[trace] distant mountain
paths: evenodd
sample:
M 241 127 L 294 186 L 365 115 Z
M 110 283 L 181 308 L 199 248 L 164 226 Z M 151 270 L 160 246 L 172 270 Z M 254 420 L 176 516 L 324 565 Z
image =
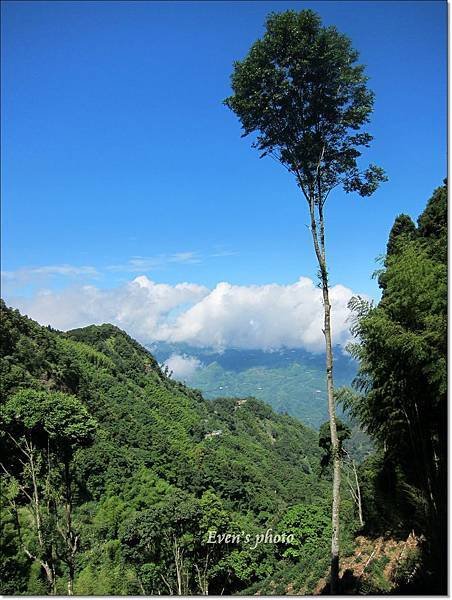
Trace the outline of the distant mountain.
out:
M 175 356 L 180 362 L 192 365 L 189 373 L 174 373 L 173 378 L 180 379 L 201 390 L 204 396 L 209 399 L 220 397 L 247 397 L 252 396 L 268 403 L 278 412 L 297 417 L 307 424 L 316 428 L 328 419 L 325 374 L 325 357 L 321 354 L 313 354 L 301 349 L 284 349 L 273 351 L 230 349 L 220 352 L 205 348 L 197 348 L 182 344 L 158 343 L 148 347 L 161 364 L 169 360 L 170 366 Z M 335 351 L 335 386 L 350 385 L 357 371 L 356 363 L 338 347 Z

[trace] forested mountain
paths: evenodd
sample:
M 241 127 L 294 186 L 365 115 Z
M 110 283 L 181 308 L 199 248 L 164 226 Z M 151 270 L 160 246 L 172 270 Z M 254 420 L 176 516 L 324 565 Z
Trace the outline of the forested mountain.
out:
M 161 364 L 175 356 L 188 361 L 196 360 L 197 368 L 182 377 L 175 373 L 173 377 L 177 379 L 184 379 L 187 384 L 200 390 L 206 398 L 213 399 L 219 396 L 237 397 L 252 396 L 269 404 L 277 413 L 285 413 L 297 417 L 306 424 L 317 429 L 328 419 L 325 374 L 325 353 L 313 354 L 302 349 L 284 348 L 273 351 L 265 351 L 257 349 L 226 349 L 221 352 L 206 348 L 197 348 L 183 344 L 155 343 L 149 348 Z M 335 379 L 337 387 L 351 385 L 357 371 L 357 363 L 338 346 L 335 350 Z
M 65 334 L 42 327 L 2 304 L 2 398 L 2 441 L 4 461 L 2 593 L 37 593 L 74 591 L 79 594 L 171 593 L 236 592 L 305 560 L 303 578 L 315 582 L 325 569 L 328 539 L 328 487 L 319 474 L 320 452 L 316 433 L 289 416 L 275 414 L 267 405 L 254 399 L 205 401 L 199 393 L 165 377 L 152 356 L 123 332 L 110 325 L 88 327 Z M 307 544 L 262 544 L 251 550 L 251 544 L 205 544 L 208 531 L 256 535 L 270 528 L 287 533 L 306 527 Z

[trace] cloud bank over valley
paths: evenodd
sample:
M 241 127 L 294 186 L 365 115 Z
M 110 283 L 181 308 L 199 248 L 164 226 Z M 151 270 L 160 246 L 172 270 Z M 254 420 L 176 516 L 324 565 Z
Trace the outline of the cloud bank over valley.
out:
M 271 350 L 283 347 L 300 347 L 312 352 L 322 352 L 324 347 L 322 328 L 323 319 L 322 292 L 311 279 L 302 276 L 294 284 L 240 285 L 220 282 L 212 289 L 193 283 L 179 283 L 175 285 L 154 282 L 144 274 L 125 284 L 107 290 L 91 285 L 70 286 L 61 290 L 43 290 L 30 297 L 9 297 L 10 304 L 40 323 L 64 330 L 107 322 L 115 324 L 143 343 L 162 341 L 173 343 L 183 342 L 193 346 L 220 349 L 230 348 Z M 347 304 L 354 291 L 339 284 L 331 288 L 334 344 L 343 345 L 349 340 L 350 315 Z M 173 365 L 173 370 L 181 369 L 181 365 Z

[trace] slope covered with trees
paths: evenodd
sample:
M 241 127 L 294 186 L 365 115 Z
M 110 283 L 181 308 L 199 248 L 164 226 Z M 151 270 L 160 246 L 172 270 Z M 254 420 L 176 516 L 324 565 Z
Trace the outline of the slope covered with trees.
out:
M 182 377 L 175 372 L 173 378 L 182 379 L 192 387 L 200 390 L 205 398 L 212 399 L 222 396 L 239 397 L 252 396 L 266 402 L 278 413 L 285 413 L 296 417 L 309 426 L 317 429 L 328 417 L 326 397 L 325 364 L 325 354 L 312 354 L 304 349 L 283 348 L 273 351 L 266 351 L 258 349 L 226 349 L 221 352 L 207 348 L 197 348 L 183 344 L 154 343 L 150 349 L 160 363 L 164 363 L 174 354 L 184 358 L 197 360 L 199 366 L 191 373 Z M 350 385 L 356 375 L 357 363 L 344 353 L 343 348 L 335 347 L 335 379 L 337 387 Z
M 329 534 L 328 489 L 325 479 L 319 477 L 320 452 L 316 433 L 289 416 L 275 414 L 267 405 L 254 399 L 220 399 L 209 403 L 197 392 L 165 377 L 150 353 L 117 328 L 109 325 L 87 327 L 64 334 L 41 326 L 2 304 L 2 477 L 2 593 L 66 593 L 89 594 L 168 593 L 234 593 L 303 563 L 302 576 L 314 584 L 325 567 Z M 297 533 L 293 544 L 254 544 L 255 537 L 271 527 L 274 533 Z M 206 544 L 209 532 L 251 535 L 251 542 Z

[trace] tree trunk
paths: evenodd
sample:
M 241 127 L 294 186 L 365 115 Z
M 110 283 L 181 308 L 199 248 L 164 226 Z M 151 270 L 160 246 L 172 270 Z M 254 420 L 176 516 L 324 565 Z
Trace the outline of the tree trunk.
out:
M 196 572 L 198 581 L 198 585 L 202 595 L 208 595 L 208 578 L 207 574 L 208 562 L 208 558 L 207 556 L 203 570 L 200 569 L 197 564 L 194 565 Z
M 184 595 L 182 578 L 183 574 L 183 553 L 179 547 L 178 543 L 176 538 L 174 538 L 173 543 L 173 552 L 176 571 L 177 585 L 177 595 Z
M 341 465 L 337 432 L 334 394 L 333 375 L 333 358 L 331 336 L 331 321 L 330 317 L 331 307 L 329 300 L 328 282 L 326 272 L 326 265 L 324 260 L 324 272 L 322 272 L 322 280 L 324 311 L 324 331 L 326 346 L 326 364 L 327 386 L 328 405 L 333 461 L 333 490 L 332 523 L 331 560 L 330 588 L 331 594 L 338 594 L 339 572 L 339 526 L 340 492 Z
M 75 572 L 75 557 L 78 547 L 78 535 L 75 534 L 72 524 L 72 491 L 71 486 L 72 484 L 70 468 L 70 460 L 67 455 L 65 458 L 64 474 L 65 484 L 65 504 L 64 509 L 66 522 L 63 537 L 66 547 L 67 556 L 66 557 L 66 563 L 68 567 L 68 578 L 67 585 L 68 595 L 73 595 L 73 587 Z
M 356 465 L 354 460 L 352 458 L 352 463 L 355 479 L 356 485 L 357 501 L 359 518 L 360 526 L 363 527 L 364 525 L 362 506 L 362 502 L 361 493 Z
M 74 568 L 72 564 L 70 567 L 69 565 L 69 574 L 67 584 L 68 595 L 71 596 L 73 595 L 73 591 L 74 573 Z
M 331 307 L 329 299 L 328 274 L 325 247 L 325 233 L 323 211 L 323 201 L 320 186 L 320 180 L 318 180 L 318 196 L 317 201 L 313 189 L 307 198 L 309 206 L 311 221 L 311 230 L 315 251 L 319 266 L 323 297 L 324 315 L 324 332 L 326 348 L 326 373 L 328 406 L 333 465 L 333 490 L 331 560 L 330 583 L 330 594 L 337 594 L 339 585 L 339 520 L 340 498 L 341 462 L 337 432 L 333 376 L 333 358 L 331 332 Z M 318 212 L 318 223 L 320 231 L 317 230 L 316 207 Z M 323 149 L 318 166 L 323 158 Z
M 331 308 L 329 297 L 328 275 L 325 246 L 325 229 L 323 209 L 328 193 L 324 195 L 321 182 L 322 164 L 325 152 L 325 144 L 323 144 L 319 158 L 314 178 L 306 188 L 305 182 L 299 171 L 296 171 L 299 186 L 308 203 L 311 225 L 311 232 L 315 251 L 319 267 L 323 298 L 324 314 L 324 331 L 326 350 L 326 371 L 328 406 L 332 454 L 333 466 L 333 492 L 332 515 L 331 563 L 330 580 L 330 594 L 337 594 L 339 590 L 339 555 L 340 543 L 339 532 L 340 524 L 339 520 L 340 500 L 341 462 L 337 432 L 336 416 L 334 395 L 332 342 L 331 333 Z
M 34 517 L 35 525 L 38 539 L 38 543 L 42 553 L 42 557 L 38 558 L 33 556 L 26 550 L 26 554 L 34 559 L 39 561 L 46 575 L 51 595 L 56 595 L 56 577 L 53 553 L 53 548 L 51 548 L 50 555 L 46 556 L 47 554 L 43 537 L 40 499 L 37 474 L 34 458 L 35 449 L 33 443 L 25 437 L 24 440 L 26 451 L 23 451 L 26 456 L 28 456 L 28 461 L 32 482 L 33 493 L 31 506 L 31 510 Z
M 361 492 L 359 483 L 358 474 L 355 461 L 347 451 L 342 447 L 342 452 L 347 456 L 348 462 L 343 460 L 343 464 L 350 493 L 354 502 L 357 506 L 360 525 L 362 528 L 364 525 Z M 345 467 L 348 463 L 348 469 L 353 472 L 353 481 L 350 480 L 349 473 Z

